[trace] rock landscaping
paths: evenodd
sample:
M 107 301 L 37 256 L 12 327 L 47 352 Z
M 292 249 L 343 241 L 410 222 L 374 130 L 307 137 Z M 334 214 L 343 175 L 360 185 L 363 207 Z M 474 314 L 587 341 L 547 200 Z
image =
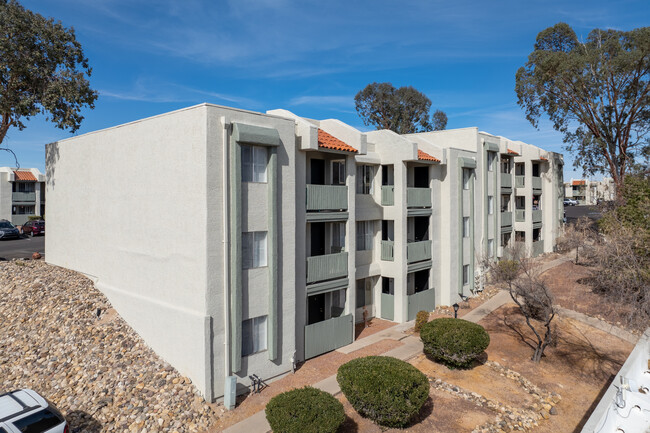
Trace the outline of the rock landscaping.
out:
M 527 407 L 514 407 L 486 397 L 478 393 L 470 391 L 456 385 L 448 383 L 440 379 L 429 378 L 431 388 L 444 391 L 470 402 L 480 407 L 485 407 L 495 412 L 496 416 L 495 420 L 476 427 L 471 433 L 501 433 L 515 431 L 526 431 L 538 426 L 538 422 L 543 419 L 548 419 L 551 414 L 557 413 L 555 406 L 561 399 L 560 395 L 542 390 L 520 374 L 493 361 L 487 361 L 486 365 L 497 371 L 500 375 L 516 382 L 526 392 L 534 397 L 535 403 Z
M 0 392 L 26 387 L 34 389 L 54 403 L 66 417 L 73 432 L 131 432 L 144 433 L 167 432 L 202 432 L 217 420 L 212 408 L 198 393 L 189 378 L 184 377 L 152 351 L 143 341 L 115 312 L 106 298 L 95 288 L 90 280 L 78 273 L 37 261 L 14 261 L 0 263 Z

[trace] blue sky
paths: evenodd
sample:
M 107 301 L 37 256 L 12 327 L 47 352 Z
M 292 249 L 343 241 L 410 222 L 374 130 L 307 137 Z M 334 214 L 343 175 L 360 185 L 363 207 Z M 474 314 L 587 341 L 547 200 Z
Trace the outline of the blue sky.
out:
M 515 71 L 526 62 L 538 32 L 558 22 L 568 22 L 580 36 L 586 36 L 592 28 L 613 28 L 628 30 L 650 24 L 650 1 L 637 1 L 442 1 L 410 0 L 394 1 L 230 0 L 226 1 L 168 0 L 22 0 L 25 7 L 74 28 L 93 69 L 91 85 L 101 93 L 94 110 L 85 110 L 85 120 L 77 135 L 204 102 L 264 112 L 269 109 L 284 108 L 302 116 L 316 119 L 337 118 L 362 130 L 369 130 L 355 112 L 353 96 L 368 83 L 388 81 L 397 86 L 411 85 L 426 94 L 433 102 L 432 109 L 443 109 L 449 116 L 448 128 L 475 126 L 484 131 L 533 144 L 552 151 L 563 152 L 562 137 L 544 122 L 537 131 L 526 120 L 515 99 L 514 84 Z M 72 135 L 39 118 L 32 119 L 24 131 L 11 130 L 4 143 L 16 152 L 22 166 L 44 169 L 44 144 Z M 0 153 L 0 166 L 14 165 L 9 153 Z M 565 179 L 581 176 L 567 164 Z

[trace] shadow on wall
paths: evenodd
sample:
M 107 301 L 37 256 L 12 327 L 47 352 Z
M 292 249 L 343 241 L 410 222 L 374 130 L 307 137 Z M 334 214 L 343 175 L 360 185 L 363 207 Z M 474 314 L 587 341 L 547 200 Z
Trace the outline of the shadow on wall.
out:
M 45 145 L 46 153 L 45 157 L 46 163 L 46 181 L 47 185 L 54 188 L 55 184 L 55 177 L 56 165 L 60 157 L 59 152 L 59 146 L 58 142 L 53 142 Z

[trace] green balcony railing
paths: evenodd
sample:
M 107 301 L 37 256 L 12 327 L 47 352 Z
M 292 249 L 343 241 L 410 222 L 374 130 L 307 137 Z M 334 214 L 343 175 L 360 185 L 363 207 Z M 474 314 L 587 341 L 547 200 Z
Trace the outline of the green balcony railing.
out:
M 426 241 L 413 242 L 407 243 L 407 263 L 412 263 L 431 259 L 431 240 L 424 240 Z
M 524 188 L 525 184 L 525 176 L 521 175 L 522 176 L 515 176 L 515 184 L 516 188 Z
M 512 188 L 512 175 L 509 173 L 501 173 L 501 187 L 504 188 Z
M 505 227 L 512 226 L 512 212 L 501 212 L 501 227 Z
M 320 322 L 305 326 L 305 360 L 344 346 L 348 344 L 352 343 L 353 333 L 353 316 L 349 314 L 344 316 L 333 318 Z
M 348 252 L 343 252 L 341 253 L 307 257 L 307 283 L 311 283 L 338 278 L 346 277 L 348 273 Z
M 543 241 L 539 240 L 541 241 L 534 241 L 532 247 L 532 256 L 535 257 L 540 255 L 543 254 L 544 250 L 544 246 Z
M 515 221 L 518 222 L 524 222 L 525 220 L 525 210 L 521 209 L 517 209 L 516 211 L 515 209 Z
M 306 211 L 337 210 L 348 210 L 348 191 L 347 186 L 329 185 L 316 185 L 308 184 L 306 194 L 307 198 Z
M 532 222 L 535 223 L 540 223 L 542 222 L 542 218 L 543 212 L 542 210 L 533 210 L 532 213 Z
M 381 260 L 388 261 L 394 261 L 394 241 L 386 241 L 382 240 L 381 243 Z
M 422 311 L 427 311 L 429 312 L 435 309 L 435 289 L 429 289 L 408 296 L 408 321 L 415 319 L 417 312 Z
M 542 181 L 541 177 L 537 177 L 533 176 L 532 179 L 532 188 L 535 190 L 541 190 L 542 188 Z
M 394 205 L 394 185 L 383 185 L 381 188 L 381 204 L 384 206 L 390 206 Z
M 12 198 L 13 202 L 35 202 L 36 198 L 36 196 L 35 192 L 13 192 L 12 194 Z
M 431 207 L 432 202 L 431 199 L 431 188 L 407 188 L 407 207 Z
M 381 295 L 381 319 L 391 320 L 390 321 L 394 320 L 394 295 L 383 293 Z

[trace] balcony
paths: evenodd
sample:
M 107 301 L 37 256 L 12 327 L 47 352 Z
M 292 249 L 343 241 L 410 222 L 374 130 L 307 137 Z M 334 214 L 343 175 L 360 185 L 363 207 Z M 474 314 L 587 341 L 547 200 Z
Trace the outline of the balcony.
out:
M 532 256 L 535 257 L 540 255 L 543 254 L 544 250 L 544 244 L 542 240 L 538 241 L 534 241 L 532 247 Z
M 335 210 L 347 210 L 348 206 L 348 191 L 347 186 L 327 185 L 317 185 L 307 184 L 307 198 L 306 211 L 312 211 Z
M 542 210 L 533 210 L 532 213 L 532 222 L 535 223 L 540 223 L 542 222 L 542 218 L 543 212 Z
M 525 210 L 521 209 L 517 209 L 516 211 L 515 209 L 515 221 L 518 222 L 524 222 L 525 220 Z
M 341 253 L 307 257 L 307 284 L 311 283 L 345 277 L 348 275 L 348 252 L 343 252 Z
M 394 241 L 386 241 L 382 240 L 381 243 L 381 260 L 386 261 L 394 261 Z
M 381 204 L 384 206 L 390 206 L 394 205 L 394 185 L 383 185 L 381 189 Z
M 407 188 L 407 207 L 411 208 L 414 207 L 431 207 L 432 203 L 431 198 L 431 188 Z
M 501 173 L 501 187 L 504 188 L 512 188 L 512 175 L 509 173 Z
M 512 212 L 501 212 L 501 227 L 505 227 L 512 226 Z
M 515 184 L 516 188 L 524 188 L 525 184 L 525 176 L 521 175 L 522 176 L 515 176 Z
M 392 321 L 394 320 L 394 295 L 383 293 L 381 295 L 381 318 Z
M 435 290 L 432 288 L 416 293 L 412 295 L 408 295 L 407 306 L 407 318 L 409 321 L 415 319 L 417 312 L 422 311 L 433 311 L 435 308 Z
M 353 316 L 349 314 L 344 316 L 333 318 L 320 322 L 305 326 L 305 359 L 309 359 L 352 343 L 353 331 Z
M 14 203 L 21 202 L 35 202 L 36 198 L 36 196 L 35 192 L 13 192 L 12 197 L 12 199 Z
M 424 240 L 426 241 L 415 242 L 411 242 L 407 244 L 407 263 L 412 263 L 431 259 L 431 240 Z
M 537 177 L 533 176 L 532 179 L 532 188 L 535 190 L 541 190 L 542 188 L 542 181 L 541 177 Z

